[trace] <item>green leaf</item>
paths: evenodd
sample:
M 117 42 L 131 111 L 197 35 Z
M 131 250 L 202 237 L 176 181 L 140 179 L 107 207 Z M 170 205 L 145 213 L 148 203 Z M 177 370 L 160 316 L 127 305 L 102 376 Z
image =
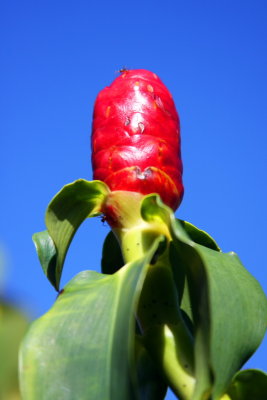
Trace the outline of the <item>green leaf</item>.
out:
M 142 204 L 141 213 L 144 219 L 151 222 L 160 221 L 170 227 L 170 222 L 174 215 L 171 209 L 163 203 L 158 195 L 152 194 L 145 197 Z M 221 251 L 218 245 L 212 237 L 206 232 L 198 228 L 189 222 L 181 220 L 178 220 L 182 226 L 188 237 L 196 243 L 197 243 L 214 250 Z
M 184 265 L 183 261 L 179 252 L 175 251 L 175 247 L 171 242 L 170 251 L 170 259 L 179 295 L 181 306 L 181 310 L 185 321 L 190 331 L 193 332 L 193 322 L 192 309 L 190 299 L 188 286 L 188 282 L 186 277 Z M 184 230 L 190 239 L 196 243 L 208 248 L 218 251 L 221 251 L 218 245 L 210 235 L 206 232 L 198 228 L 192 224 L 186 221 L 178 220 L 182 226 Z
M 179 221 L 180 223 L 190 238 L 192 240 L 196 243 L 209 248 L 217 251 L 221 251 L 220 247 L 218 245 L 212 237 L 206 232 L 198 228 L 192 224 L 186 221 L 180 220 Z
M 22 398 L 26 400 L 45 400 L 58 399 L 71 400 L 75 399 L 84 400 L 94 399 L 95 400 L 111 399 L 121 400 L 137 398 L 134 368 L 134 334 L 135 326 L 134 315 L 142 286 L 152 257 L 158 246 L 158 240 L 143 258 L 135 262 L 128 264 L 112 275 L 104 275 L 90 271 L 81 272 L 75 278 L 70 281 L 49 312 L 33 323 L 21 347 L 20 360 L 20 371 Z
M 265 400 L 267 395 L 267 374 L 259 370 L 251 369 L 249 370 L 243 370 L 236 374 L 231 385 L 227 392 L 227 393 L 231 400 Z
M 183 261 L 180 253 L 175 250 L 175 247 L 171 241 L 169 255 L 176 284 L 182 311 L 189 329 L 192 330 L 192 313 L 190 299 L 188 291 L 188 286 L 186 278 L 185 269 L 183 265 Z M 174 220 L 174 215 L 171 209 L 163 203 L 158 195 L 152 194 L 145 197 L 142 204 L 141 213 L 144 219 L 150 223 L 159 222 L 166 225 L 170 231 L 171 228 L 171 221 Z M 190 240 L 212 249 L 216 250 L 220 250 L 216 242 L 204 231 L 199 229 L 190 223 L 182 220 L 178 220 L 182 226 L 181 234 L 182 234 L 185 241 Z
M 193 327 L 195 339 L 195 362 L 196 386 L 192 400 L 199 400 L 212 395 L 213 400 L 219 399 L 225 392 L 235 374 L 258 347 L 262 340 L 266 331 L 267 323 L 267 299 L 261 287 L 254 277 L 244 268 L 236 254 L 232 252 L 225 254 L 220 251 L 218 246 L 209 235 L 190 224 L 177 221 L 172 211 L 161 202 L 158 196 L 150 195 L 145 198 L 142 207 L 142 215 L 145 220 L 151 222 L 162 221 L 171 231 L 174 246 L 171 246 L 170 256 L 175 278 L 177 283 L 182 308 L 193 321 Z
M 167 388 L 166 382 L 164 381 L 157 368 L 154 362 L 151 358 L 144 344 L 141 336 L 136 335 L 136 341 L 135 345 L 136 351 L 136 358 L 138 382 L 138 389 L 140 396 L 140 400 L 163 400 L 166 394 Z
M 107 186 L 102 182 L 98 181 L 94 181 L 90 182 L 85 180 L 80 179 L 65 186 L 52 200 L 48 206 L 45 219 L 48 233 L 44 232 L 34 235 L 33 239 L 37 248 L 39 258 L 41 262 L 44 271 L 52 285 L 58 290 L 64 262 L 67 251 L 74 235 L 80 225 L 86 218 L 95 216 L 100 214 L 102 205 L 109 190 Z
M 56 269 L 57 261 L 57 251 L 54 243 L 52 239 L 47 230 L 41 232 L 35 233 L 32 238 L 35 245 L 40 263 L 45 274 L 52 283 L 54 280 L 54 274 Z
M 189 288 L 189 294 L 193 314 L 195 330 L 195 355 L 197 386 L 194 399 L 201 399 L 204 393 L 212 390 L 213 400 L 219 399 L 225 391 L 233 376 L 258 347 L 264 336 L 267 324 L 267 300 L 259 284 L 242 265 L 237 255 L 232 252 L 225 254 L 197 244 L 185 238 L 182 226 L 173 217 L 172 222 L 173 236 L 180 258 L 186 271 Z
M 121 268 L 124 264 L 123 258 L 119 243 L 117 239 L 112 231 L 110 231 L 106 237 L 103 246 L 102 252 L 101 267 L 102 273 L 107 274 L 111 274 L 115 272 Z

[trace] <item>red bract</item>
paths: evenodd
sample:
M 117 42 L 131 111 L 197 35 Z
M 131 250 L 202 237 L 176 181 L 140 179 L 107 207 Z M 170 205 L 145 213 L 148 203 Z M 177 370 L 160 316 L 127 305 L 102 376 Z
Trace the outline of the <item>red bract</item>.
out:
M 179 118 L 171 94 L 156 74 L 142 69 L 125 71 L 108 87 L 104 89 L 99 93 L 95 102 L 92 137 L 92 162 L 95 179 L 104 181 L 112 191 L 119 190 L 139 192 L 143 194 L 158 193 L 164 202 L 175 210 L 179 206 L 183 195 L 182 172 L 182 164 L 180 154 L 180 135 Z

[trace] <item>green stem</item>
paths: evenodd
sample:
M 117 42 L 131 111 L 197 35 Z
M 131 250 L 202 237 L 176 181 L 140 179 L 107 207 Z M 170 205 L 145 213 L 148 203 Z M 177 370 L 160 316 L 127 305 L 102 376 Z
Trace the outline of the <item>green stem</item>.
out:
M 143 196 L 137 193 L 118 191 L 110 194 L 106 202 L 104 211 L 107 216 L 108 221 L 119 241 L 125 262 L 131 262 L 145 255 L 151 245 L 157 237 L 161 236 L 165 237 L 165 247 L 161 253 L 152 260 L 142 289 L 137 312 L 137 318 L 148 352 L 173 390 L 181 400 L 191 400 L 195 385 L 194 370 L 193 343 L 191 335 L 181 315 L 178 299 L 178 295 L 169 259 L 169 245 L 171 238 L 168 226 L 160 218 L 156 218 L 151 222 L 147 222 L 142 218 L 140 210 Z

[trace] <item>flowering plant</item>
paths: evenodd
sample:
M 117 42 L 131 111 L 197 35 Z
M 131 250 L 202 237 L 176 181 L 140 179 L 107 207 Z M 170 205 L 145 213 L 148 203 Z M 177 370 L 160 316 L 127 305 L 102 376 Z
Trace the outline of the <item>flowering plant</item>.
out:
M 207 233 L 188 222 L 177 219 L 174 214 L 182 199 L 183 193 L 179 119 L 170 92 L 155 74 L 144 70 L 123 71 L 110 87 L 100 92 L 95 103 L 92 138 L 92 157 L 94 181 L 78 180 L 64 187 L 51 201 L 46 212 L 46 230 L 33 236 L 42 267 L 51 284 L 59 291 L 59 296 L 50 311 L 33 323 L 21 346 L 20 359 L 21 392 L 23 400 L 60 399 L 124 400 L 129 399 L 152 400 L 163 399 L 169 386 L 180 400 L 263 400 L 267 392 L 267 375 L 259 370 L 239 370 L 258 347 L 266 331 L 267 319 L 267 300 L 259 284 L 243 266 L 235 253 L 223 253 L 216 242 Z M 82 271 L 60 291 L 60 280 L 66 254 L 75 233 L 83 220 L 102 214 L 112 229 L 103 243 L 102 272 Z

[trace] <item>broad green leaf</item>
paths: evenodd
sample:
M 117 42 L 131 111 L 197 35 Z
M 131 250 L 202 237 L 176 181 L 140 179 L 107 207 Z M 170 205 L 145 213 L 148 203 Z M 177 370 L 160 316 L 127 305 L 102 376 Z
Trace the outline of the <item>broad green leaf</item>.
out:
M 142 215 L 144 219 L 151 222 L 160 220 L 168 226 L 172 234 L 174 249 L 171 255 L 172 265 L 176 262 L 176 273 L 174 268 L 174 277 L 183 281 L 177 283 L 182 307 L 193 320 L 195 341 L 195 369 L 197 384 L 192 400 L 199 400 L 212 394 L 214 400 L 219 399 L 229 385 L 233 376 L 258 347 L 264 336 L 267 325 L 267 299 L 260 285 L 248 271 L 244 268 L 236 254 L 232 252 L 227 254 L 220 252 L 215 242 L 207 235 L 188 223 L 181 223 L 176 220 L 172 211 L 161 202 L 158 196 L 150 195 L 145 198 L 142 208 Z
M 183 313 L 185 321 L 191 332 L 193 329 L 193 321 L 192 310 L 189 293 L 188 284 L 185 273 L 185 268 L 183 267 L 183 263 L 178 252 L 171 249 L 172 251 L 170 252 L 172 265 L 175 278 L 179 295 L 180 295 L 181 309 Z M 198 228 L 189 222 L 178 219 L 180 223 L 190 239 L 196 243 L 209 248 L 217 251 L 221 251 L 218 245 L 212 237 L 206 232 Z
M 0 305 L 0 399 L 3 400 L 19 399 L 18 376 L 18 354 L 19 346 L 28 326 L 28 321 L 25 315 L 9 304 L 1 300 Z
M 167 389 L 167 385 L 163 378 L 160 374 L 154 362 L 151 358 L 143 342 L 143 338 L 136 334 L 136 341 L 135 345 L 136 351 L 136 365 L 138 381 L 138 388 L 140 400 L 163 400 L 165 397 Z
M 115 272 L 123 266 L 124 264 L 123 258 L 119 243 L 117 239 L 112 231 L 110 231 L 106 237 L 104 242 L 102 251 L 101 268 L 102 272 L 106 274 L 111 274 Z
M 192 240 L 196 243 L 202 245 L 202 246 L 210 248 L 214 250 L 220 251 L 220 249 L 218 245 L 212 237 L 206 232 L 198 228 L 192 224 L 186 221 L 180 220 L 181 219 L 178 220 L 187 234 L 190 238 Z
M 57 251 L 54 243 L 52 239 L 47 230 L 41 232 L 35 233 L 32 238 L 35 245 L 40 263 L 45 274 L 51 283 L 53 284 L 55 277 L 54 275 L 55 273 L 57 262 Z
M 185 272 L 184 264 L 181 258 L 181 254 L 174 250 L 175 246 L 171 245 L 170 252 L 170 258 L 177 287 L 180 299 L 182 313 L 189 329 L 189 330 L 193 332 L 193 323 L 192 308 L 189 294 L 188 283 Z M 194 242 L 208 248 L 218 251 L 220 251 L 219 246 L 209 234 L 190 223 L 179 219 L 179 221 L 189 238 Z
M 242 265 L 236 254 L 218 252 L 185 239 L 183 230 L 179 222 L 173 219 L 172 224 L 174 240 L 186 271 L 189 288 L 190 299 L 193 313 L 195 329 L 195 355 L 197 386 L 194 399 L 201 399 L 204 393 L 211 390 L 214 400 L 219 399 L 226 389 L 234 375 L 257 348 L 261 342 L 265 333 L 267 324 L 267 303 L 266 298 L 259 284 Z
M 170 245 L 170 259 L 176 284 L 182 311 L 189 329 L 192 330 L 192 313 L 185 271 L 180 253 L 176 251 L 172 243 Z M 171 228 L 171 222 L 174 218 L 172 210 L 163 203 L 158 195 L 151 194 L 151 195 L 146 196 L 142 204 L 141 212 L 144 219 L 150 222 L 161 221 L 161 223 L 167 225 L 170 230 Z M 193 240 L 191 241 L 215 250 L 220 251 L 219 247 L 212 237 L 204 231 L 199 229 L 187 221 L 178 220 L 182 226 L 183 230 L 181 232 L 185 240 Z
M 109 190 L 107 186 L 102 182 L 98 181 L 88 181 L 80 179 L 65 186 L 52 200 L 48 206 L 45 219 L 48 233 L 42 232 L 34 235 L 33 239 L 37 248 L 39 258 L 43 269 L 53 286 L 58 290 L 63 266 L 66 254 L 73 237 L 79 226 L 86 218 L 101 214 L 101 207 Z
M 121 400 L 137 398 L 135 377 L 133 372 L 134 362 L 134 315 L 142 286 L 151 259 L 158 246 L 156 241 L 151 249 L 142 259 L 126 265 L 113 275 L 103 275 L 95 272 L 83 271 L 70 281 L 49 312 L 33 323 L 23 343 L 20 355 L 20 372 L 22 396 L 23 400 L 71 400 L 75 399 L 84 400 L 94 399 L 95 400 L 111 399 Z
M 237 373 L 232 382 L 227 392 L 228 398 L 226 399 L 233 400 L 265 400 L 267 397 L 267 374 L 259 370 L 252 369 L 248 370 L 243 370 Z

